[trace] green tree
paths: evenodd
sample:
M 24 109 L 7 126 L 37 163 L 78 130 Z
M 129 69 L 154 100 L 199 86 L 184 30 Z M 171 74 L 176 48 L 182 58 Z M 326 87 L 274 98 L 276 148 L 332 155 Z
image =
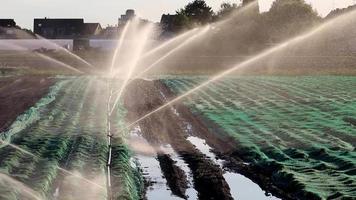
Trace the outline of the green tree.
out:
M 309 4 L 306 4 L 304 0 L 276 0 L 272 5 L 270 11 L 264 14 L 263 18 L 265 22 L 265 28 L 268 29 L 273 40 L 278 40 L 290 37 L 299 33 L 307 29 L 312 27 L 316 24 L 322 20 Z
M 234 11 L 238 9 L 238 5 L 235 3 L 229 3 L 225 2 L 221 4 L 220 9 L 216 14 L 216 19 L 220 19 L 228 16 Z
M 179 18 L 183 20 L 183 23 L 186 23 L 186 25 L 191 27 L 191 26 L 207 24 L 207 23 L 211 22 L 212 19 L 214 14 L 211 7 L 208 6 L 204 0 L 193 0 L 195 1 L 189 3 L 183 8 L 177 11 L 177 16 L 178 14 Z

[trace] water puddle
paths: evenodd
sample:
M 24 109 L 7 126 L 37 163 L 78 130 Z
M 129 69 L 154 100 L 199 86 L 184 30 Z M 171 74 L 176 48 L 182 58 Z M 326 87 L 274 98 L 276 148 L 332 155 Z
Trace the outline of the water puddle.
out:
M 265 192 L 260 188 L 258 184 L 255 183 L 246 177 L 240 174 L 226 171 L 225 170 L 223 175 L 231 190 L 231 194 L 234 199 L 240 199 L 245 200 L 243 199 L 266 200 L 277 200 L 280 199 L 273 196 L 266 196 Z M 220 166 L 223 170 L 224 162 L 223 160 L 217 158 L 217 157 L 213 152 L 211 147 L 207 144 L 205 140 L 198 137 L 192 136 L 193 128 L 191 124 L 182 119 L 187 134 L 190 135 L 187 139 L 190 142 L 202 153 L 216 164 Z M 180 117 L 179 113 L 176 109 L 172 107 L 171 109 L 176 116 Z M 250 163 L 244 163 L 247 165 Z
M 246 177 L 240 174 L 230 172 L 226 172 L 225 174 L 224 172 L 224 177 L 227 182 L 231 188 L 231 195 L 232 195 L 234 199 L 245 200 L 253 199 L 254 200 L 279 200 L 279 198 L 272 196 L 266 196 L 265 192 L 255 183 Z
M 279 200 L 279 198 L 272 196 L 266 196 L 265 192 L 260 188 L 258 184 L 255 183 L 246 177 L 240 174 L 225 171 L 223 175 L 231 190 L 231 194 L 234 199 L 245 200 L 253 199 L 256 200 Z M 223 168 L 223 160 L 217 159 L 216 155 L 212 152 L 212 148 L 207 144 L 205 140 L 194 136 L 190 136 L 186 139 L 189 141 L 202 153 L 216 164 Z
M 212 160 L 221 167 L 223 166 L 221 160 L 217 160 L 215 155 L 212 151 L 212 148 L 208 145 L 206 144 L 205 140 L 202 139 L 194 136 L 190 136 L 186 139 L 190 142 L 202 153 L 206 156 Z
M 173 196 L 171 190 L 168 188 L 166 179 L 164 177 L 159 163 L 156 158 L 157 154 L 155 152 L 153 147 L 142 137 L 140 133 L 141 131 L 139 127 L 138 127 L 131 131 L 129 144 L 136 153 L 135 160 L 138 166 L 142 171 L 145 179 L 151 182 L 151 185 L 147 187 L 146 196 L 148 200 L 170 200 L 168 199 L 176 200 L 180 200 L 182 199 L 176 196 Z M 133 161 L 131 166 L 136 166 Z
M 172 192 L 170 190 L 167 186 L 167 183 L 163 176 L 159 163 L 156 159 L 157 158 L 149 156 L 141 155 L 137 155 L 136 158 L 139 165 L 143 172 L 143 176 L 152 183 L 147 189 L 146 194 L 147 199 L 150 200 L 157 200 L 178 199 L 176 200 L 181 199 L 181 198 L 174 196 L 172 196 Z
M 169 154 L 172 159 L 173 160 L 175 161 L 177 166 L 184 171 L 185 174 L 187 178 L 188 183 L 188 187 L 186 191 L 186 195 L 188 196 L 187 200 L 194 200 L 198 199 L 198 192 L 195 190 L 194 185 L 192 173 L 188 165 L 174 150 L 171 146 L 172 145 L 165 145 L 162 149 L 165 153 Z
M 152 150 L 148 150 L 146 154 L 141 151 L 135 155 L 135 161 L 132 162 L 132 166 L 136 168 L 136 162 L 143 171 L 143 176 L 148 180 L 152 182 L 152 185 L 148 187 L 146 194 L 147 199 L 150 200 L 182 199 L 172 195 L 171 191 L 167 186 L 167 182 L 163 175 L 158 161 L 156 158 L 156 154 L 152 154 Z M 271 196 L 266 196 L 265 192 L 255 183 L 241 174 L 226 171 L 223 175 L 231 190 L 231 194 L 234 199 L 274 200 L 278 200 L 278 198 Z M 161 148 L 165 153 L 169 154 L 174 161 L 176 161 L 176 165 L 183 170 L 188 178 L 189 186 L 186 192 L 188 199 L 193 200 L 198 199 L 198 194 L 193 185 L 193 178 L 190 169 L 183 159 L 174 151 L 170 145 L 166 145 Z M 216 164 L 222 168 L 224 160 L 217 159 L 216 155 L 212 152 L 212 148 L 201 138 L 190 136 L 187 140 L 191 142 L 195 147 Z M 142 146 L 143 149 L 149 149 L 145 145 L 149 145 L 147 141 L 137 134 L 133 134 L 132 137 L 137 141 L 141 140 L 140 144 L 146 144 Z
M 54 193 L 53 194 L 53 199 L 56 200 L 59 198 L 60 188 L 61 187 L 57 187 Z

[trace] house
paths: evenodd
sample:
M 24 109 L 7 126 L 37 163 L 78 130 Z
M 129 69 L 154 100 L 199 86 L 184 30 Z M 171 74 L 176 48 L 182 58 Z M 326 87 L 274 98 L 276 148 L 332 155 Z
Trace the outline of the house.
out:
M 48 39 L 72 39 L 76 38 L 81 37 L 83 31 L 84 25 L 84 19 L 55 19 L 44 18 L 40 19 L 34 19 L 34 33 L 39 35 Z
M 9 28 L 12 27 L 16 27 L 16 21 L 15 23 L 14 19 L 0 19 L 0 27 L 5 27 Z
M 34 19 L 34 33 L 48 39 L 76 39 L 89 38 L 97 36 L 101 33 L 102 29 L 100 23 L 84 23 L 84 19 L 76 18 L 78 19 L 55 19 L 43 18 L 41 19 Z

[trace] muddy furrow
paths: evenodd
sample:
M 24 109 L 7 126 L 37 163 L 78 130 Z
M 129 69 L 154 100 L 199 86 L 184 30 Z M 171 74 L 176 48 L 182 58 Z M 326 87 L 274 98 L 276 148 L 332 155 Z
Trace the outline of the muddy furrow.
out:
M 215 164 L 203 154 L 191 143 L 187 139 L 188 135 L 183 128 L 176 115 L 170 109 L 166 109 L 158 113 L 154 114 L 139 123 L 143 136 L 153 147 L 169 144 L 183 159 L 188 165 L 192 172 L 194 180 L 194 185 L 200 199 L 232 199 L 229 186 L 224 179 L 222 170 L 219 166 Z M 137 80 L 130 85 L 125 96 L 125 106 L 128 110 L 128 116 L 129 120 L 134 120 L 155 109 L 164 104 L 166 98 L 159 91 L 154 84 L 159 83 L 149 81 Z M 168 183 L 171 188 L 172 192 L 177 192 L 176 196 L 180 195 L 178 191 L 183 191 L 184 187 L 178 187 L 181 185 L 178 180 L 174 185 L 171 179 Z M 169 180 L 170 176 L 165 178 Z M 177 185 L 177 189 L 173 187 Z M 160 164 L 165 166 L 165 163 Z
M 160 164 L 160 166 L 164 176 L 166 179 L 169 187 L 172 191 L 172 193 L 179 197 L 183 198 L 187 198 L 186 193 L 186 191 L 188 187 L 188 183 L 186 175 L 184 171 L 176 165 L 175 161 L 169 156 L 171 155 L 160 153 L 162 154 L 158 154 L 157 158 Z

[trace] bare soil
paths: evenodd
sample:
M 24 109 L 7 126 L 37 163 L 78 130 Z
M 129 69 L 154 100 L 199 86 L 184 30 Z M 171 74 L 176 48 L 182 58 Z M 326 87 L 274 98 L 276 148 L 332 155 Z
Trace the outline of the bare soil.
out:
M 194 181 L 194 186 L 198 193 L 199 199 L 217 199 L 221 200 L 226 199 L 232 199 L 229 187 L 223 176 L 223 172 L 221 168 L 215 164 L 203 154 L 191 143 L 187 139 L 188 135 L 184 128 L 183 123 L 177 115 L 170 109 L 165 109 L 160 112 L 154 114 L 140 122 L 139 123 L 143 136 L 152 146 L 158 146 L 170 144 L 175 151 L 179 154 L 188 165 L 192 172 Z M 165 97 L 160 93 L 160 89 L 164 86 L 160 82 L 156 81 L 152 82 L 153 81 L 136 80 L 130 84 L 125 95 L 124 103 L 126 108 L 128 109 L 128 120 L 132 121 L 157 108 L 165 103 L 166 101 Z M 168 185 L 172 191 L 184 191 L 184 184 L 179 184 L 185 182 L 186 177 L 174 175 L 176 183 L 169 183 Z M 170 167 L 173 174 L 176 173 L 174 168 Z M 159 159 L 160 162 L 167 162 L 164 159 Z M 161 163 L 161 166 L 167 164 L 165 163 Z M 169 169 L 168 166 L 165 170 Z
M 16 120 L 17 116 L 21 114 L 25 111 L 31 107 L 41 98 L 48 92 L 48 88 L 54 83 L 54 80 L 48 77 L 40 76 L 17 76 L 15 77 L 1 78 L 0 81 L 0 132 L 4 131 Z
M 184 171 L 176 165 L 175 161 L 167 154 L 158 154 L 157 158 L 160 164 L 160 166 L 169 186 L 171 189 L 173 194 L 180 197 L 185 198 L 187 198 L 185 194 L 188 187 L 188 183 L 186 175 Z

